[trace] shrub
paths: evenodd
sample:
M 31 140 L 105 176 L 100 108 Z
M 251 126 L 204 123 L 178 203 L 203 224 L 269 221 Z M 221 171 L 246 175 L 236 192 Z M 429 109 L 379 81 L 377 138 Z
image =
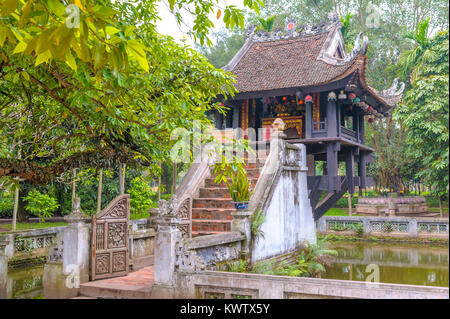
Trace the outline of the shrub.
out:
M 347 196 L 343 196 L 338 200 L 334 206 L 334 207 L 339 208 L 348 208 L 348 200 Z M 356 207 L 355 206 L 358 202 L 358 197 L 354 196 L 353 195 L 351 202 L 352 203 L 352 207 Z
M 266 217 L 261 209 L 259 209 L 252 215 L 251 226 L 251 230 L 253 241 L 257 241 L 257 239 L 261 237 L 264 238 L 264 232 L 260 228 L 262 224 L 266 221 Z
M 131 182 L 131 187 L 129 191 L 130 195 L 130 209 L 132 213 L 136 214 L 140 213 L 141 214 L 146 212 L 150 208 L 154 205 L 152 200 L 153 192 L 150 185 L 146 182 L 142 176 L 134 178 Z
M 53 216 L 53 213 L 59 206 L 56 199 L 46 194 L 43 194 L 36 190 L 33 190 L 28 193 L 27 197 L 24 197 L 23 200 L 27 202 L 25 209 L 34 215 L 40 218 L 40 222 L 44 222 L 46 218 L 49 218 Z
M 14 205 L 14 198 L 12 197 L 1 197 L 0 195 L 0 218 L 12 218 Z
M 248 266 L 246 261 L 241 259 L 236 262 L 232 262 L 227 265 L 228 267 L 228 271 L 231 272 L 246 272 Z

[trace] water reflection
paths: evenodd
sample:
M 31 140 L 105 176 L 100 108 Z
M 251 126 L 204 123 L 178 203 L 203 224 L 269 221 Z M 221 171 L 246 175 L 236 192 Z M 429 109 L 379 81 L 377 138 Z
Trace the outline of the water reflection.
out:
M 323 278 L 365 281 L 370 272 L 366 272 L 367 265 L 371 264 L 375 264 L 379 267 L 380 275 L 380 281 L 386 283 L 391 283 L 449 287 L 449 276 L 448 247 L 431 247 L 426 245 L 396 244 L 362 243 L 336 242 L 329 247 L 338 251 L 338 256 L 336 262 L 329 268 Z
M 14 270 L 10 269 L 8 271 L 7 278 L 4 285 L 0 294 L 2 298 L 13 299 L 28 299 L 43 298 L 43 278 L 44 268 L 43 264 L 38 266 L 28 267 Z

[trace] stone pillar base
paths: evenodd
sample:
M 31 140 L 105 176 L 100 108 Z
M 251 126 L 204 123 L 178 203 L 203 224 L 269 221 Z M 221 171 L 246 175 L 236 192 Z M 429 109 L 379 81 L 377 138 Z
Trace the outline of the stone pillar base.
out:
M 174 299 L 175 297 L 175 287 L 170 285 L 159 284 L 155 284 L 152 288 L 151 297 L 153 299 Z

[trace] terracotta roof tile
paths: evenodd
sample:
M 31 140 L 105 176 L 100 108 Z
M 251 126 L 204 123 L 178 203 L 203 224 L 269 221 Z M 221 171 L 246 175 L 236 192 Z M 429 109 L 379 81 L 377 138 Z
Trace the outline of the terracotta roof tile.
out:
M 323 33 L 296 38 L 287 39 L 263 42 L 253 42 L 245 54 L 231 71 L 236 77 L 236 87 L 240 93 L 247 92 L 252 92 L 276 89 L 307 86 L 315 85 L 329 81 L 339 76 L 349 69 L 353 64 L 352 62 L 342 66 L 334 66 L 317 59 L 323 45 L 329 33 L 324 31 Z

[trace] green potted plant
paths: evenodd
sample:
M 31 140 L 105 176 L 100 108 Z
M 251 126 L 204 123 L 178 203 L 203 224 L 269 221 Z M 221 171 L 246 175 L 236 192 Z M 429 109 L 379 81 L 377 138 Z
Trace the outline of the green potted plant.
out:
M 227 186 L 229 190 L 231 197 L 236 209 L 247 209 L 249 200 L 250 200 L 251 194 L 250 186 L 249 181 L 246 175 L 239 172 L 232 178 L 230 183 L 227 182 Z
M 244 209 L 248 208 L 248 203 L 250 199 L 251 195 L 250 185 L 244 165 L 245 163 L 243 159 L 234 155 L 229 157 L 225 156 L 226 152 L 223 152 L 219 161 L 212 165 L 213 172 L 216 176 L 215 179 L 215 183 L 220 184 L 223 182 L 227 187 L 236 209 Z M 237 144 L 245 150 L 249 150 L 248 145 L 241 142 L 241 144 Z

